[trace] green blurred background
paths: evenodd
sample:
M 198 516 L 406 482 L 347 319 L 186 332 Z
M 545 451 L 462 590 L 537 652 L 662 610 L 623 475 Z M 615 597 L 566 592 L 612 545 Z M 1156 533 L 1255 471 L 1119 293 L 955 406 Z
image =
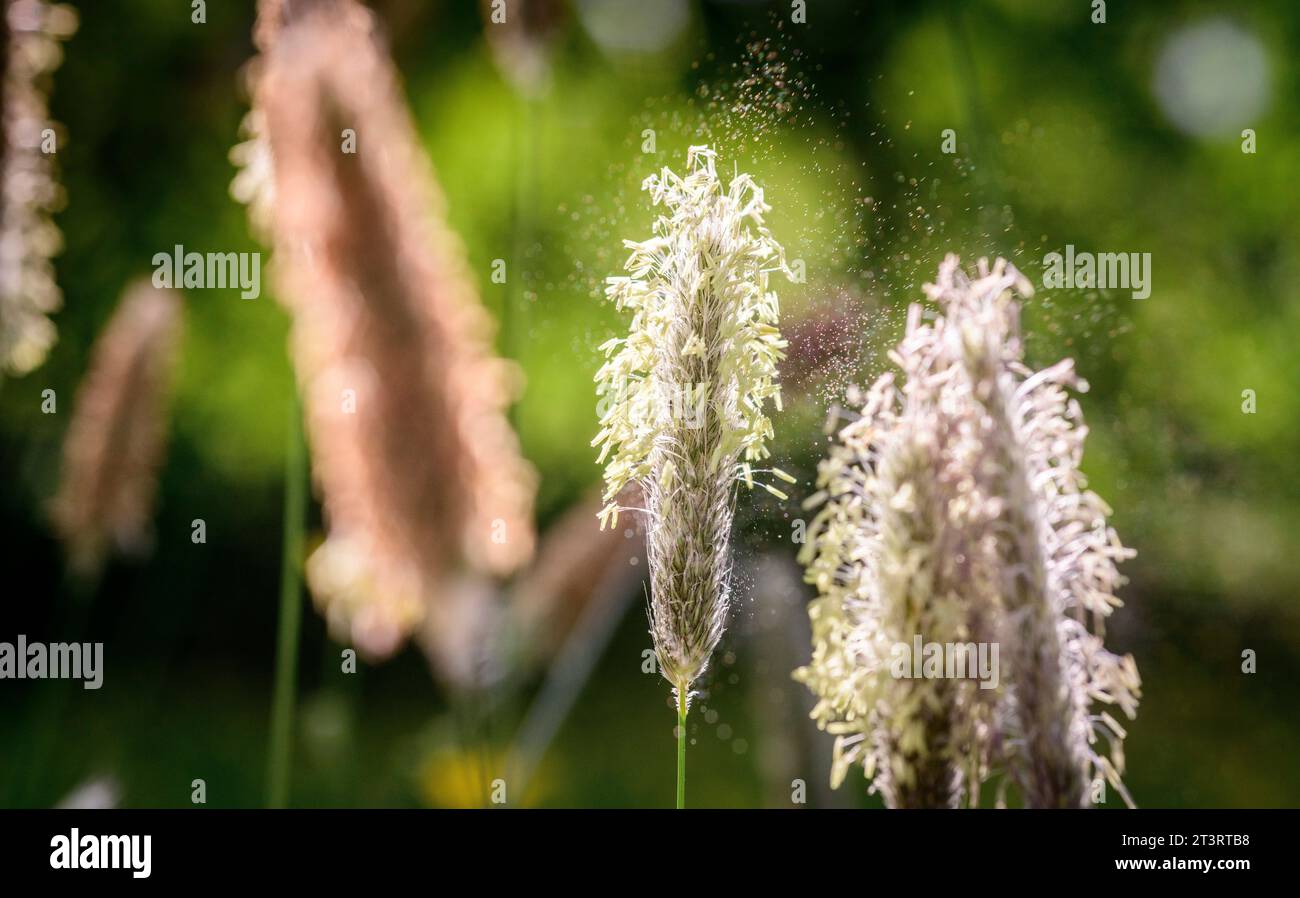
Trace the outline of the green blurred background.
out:
M 1299 806 L 1300 486 L 1295 455 L 1300 443 L 1300 190 L 1300 6 L 1288 2 L 1111 4 L 1103 25 L 1085 0 L 807 2 L 807 23 L 791 23 L 791 3 L 599 0 L 560 3 L 545 88 L 520 92 L 490 53 L 483 10 L 473 1 L 374 0 L 486 304 L 501 320 L 498 351 L 521 362 L 528 384 L 514 416 L 526 454 L 542 474 L 537 519 L 542 530 L 600 479 L 593 451 L 599 345 L 626 325 L 601 299 L 602 280 L 623 264 L 622 239 L 647 237 L 652 216 L 638 183 L 663 164 L 681 170 L 687 145 L 707 142 L 766 187 L 772 232 L 807 269 L 806 283 L 784 287 L 787 412 L 775 419 L 777 464 L 801 477 L 788 504 L 761 493 L 740 502 L 738 604 L 690 728 L 689 795 L 692 806 L 791 806 L 791 779 L 806 780 L 809 805 L 876 806 L 858 775 L 832 794 L 824 783 L 830 745 L 803 721 L 806 698 L 787 676 L 809 653 L 802 605 L 812 593 L 791 579 L 791 529 L 826 444 L 820 425 L 847 385 L 869 382 L 944 253 L 1009 256 L 1039 285 L 1044 254 L 1061 248 L 1152 253 L 1152 296 L 1136 301 L 1124 290 L 1041 290 L 1025 312 L 1033 363 L 1073 355 L 1093 388 L 1082 400 L 1091 431 L 1084 466 L 1136 558 L 1107 642 L 1137 656 L 1145 693 L 1126 746 L 1129 789 L 1140 806 Z M 0 803 L 47 807 L 88 779 L 111 778 L 126 806 L 189 806 L 192 779 L 205 779 L 209 806 L 257 806 L 263 801 L 275 641 L 286 414 L 292 388 L 286 317 L 267 289 L 258 301 L 227 291 L 191 291 L 151 557 L 111 563 L 93 597 L 88 637 L 106 642 L 105 687 L 72 695 L 48 750 L 36 748 L 52 689 L 0 682 Z M 205 24 L 192 24 L 188 2 L 77 3 L 81 24 L 55 77 L 51 111 L 69 135 L 58 155 L 69 203 L 57 218 L 67 245 L 55 264 L 65 297 L 57 344 L 45 366 L 0 388 L 0 505 L 6 573 L 0 639 L 66 639 L 74 609 L 45 510 L 57 483 L 60 445 L 90 345 L 126 284 L 177 243 L 196 251 L 259 251 L 228 186 L 246 100 L 238 74 L 252 54 L 253 2 L 210 2 Z M 442 696 L 415 649 L 350 677 L 306 601 L 291 802 L 300 806 L 463 805 L 481 754 L 500 760 L 542 673 L 533 670 L 491 716 L 491 752 L 457 751 Z M 648 635 L 636 596 L 528 790 L 510 804 L 664 807 L 672 803 L 673 721 L 664 682 L 640 672 Z M 41 415 L 41 390 L 56 389 L 61 413 Z M 208 544 L 190 543 L 190 520 L 207 520 Z M 489 280 L 495 258 L 510 261 L 506 285 Z M 958 152 L 941 152 L 943 130 L 954 129 Z M 1257 652 L 1258 672 L 1241 672 L 1245 649 Z M 1256 131 L 1257 153 L 1242 152 L 1244 128 Z M 1256 391 L 1257 413 L 1242 413 L 1245 389 Z

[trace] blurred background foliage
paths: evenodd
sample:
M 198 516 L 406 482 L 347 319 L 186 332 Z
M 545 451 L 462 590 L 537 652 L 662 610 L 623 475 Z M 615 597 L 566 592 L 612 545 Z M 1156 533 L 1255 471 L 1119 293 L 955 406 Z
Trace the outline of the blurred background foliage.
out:
M 824 786 L 829 744 L 803 721 L 805 698 L 787 675 L 809 652 L 790 535 L 826 444 L 821 422 L 849 384 L 870 382 L 943 254 L 1010 256 L 1038 285 L 1047 251 L 1151 252 L 1152 296 L 1135 301 L 1126 290 L 1041 290 L 1025 311 L 1032 360 L 1041 365 L 1072 354 L 1093 388 L 1082 400 L 1091 431 L 1084 467 L 1137 557 L 1108 641 L 1137 657 L 1146 693 L 1127 745 L 1129 788 L 1141 806 L 1299 805 L 1300 533 L 1300 355 L 1293 344 L 1300 322 L 1300 71 L 1300 6 L 1277 2 L 1111 4 L 1105 25 L 1082 0 L 808 2 L 807 24 L 791 24 L 789 3 L 602 0 L 559 2 L 546 88 L 519 92 L 493 61 L 482 8 L 469 0 L 374 0 L 485 302 L 499 319 L 498 351 L 520 362 L 528 384 L 514 415 L 526 454 L 539 469 L 541 529 L 593 488 L 598 346 L 626 325 L 600 298 L 603 277 L 620 272 L 624 239 L 647 237 L 652 216 L 638 183 L 663 164 L 680 170 L 690 143 L 713 142 L 721 165 L 751 172 L 767 190 L 772 231 L 807 268 L 806 283 L 784 287 L 787 412 L 776 419 L 778 464 L 801 477 L 788 504 L 761 493 L 741 500 L 738 604 L 691 727 L 690 796 L 693 806 L 790 806 L 790 779 L 808 781 L 809 804 L 876 805 L 855 776 L 834 795 Z M 90 344 L 128 281 L 149 271 L 156 251 L 260 251 L 227 187 L 246 102 L 239 71 L 251 55 L 252 2 L 208 3 L 206 24 L 192 24 L 188 2 L 77 3 L 81 24 L 55 77 L 52 111 L 68 133 L 58 157 L 66 190 L 58 343 L 43 368 L 0 386 L 1 516 L 8 576 L 0 638 L 61 639 L 83 600 L 108 659 L 104 689 L 74 694 L 48 745 L 39 741 L 48 684 L 0 685 L 2 803 L 47 806 L 90 777 L 111 777 L 127 805 L 188 805 L 191 780 L 204 778 L 213 807 L 262 802 L 275 632 L 285 420 L 293 382 L 285 351 L 287 318 L 268 293 L 250 302 L 233 291 L 191 291 L 151 557 L 113 563 L 89 601 L 68 590 L 45 510 L 57 484 L 59 447 Z M 486 771 L 496 771 L 539 678 L 535 672 L 493 710 L 483 749 L 457 750 L 444 705 L 417 651 L 345 676 L 319 618 L 306 607 L 293 789 L 297 806 L 470 804 Z M 528 790 L 510 804 L 666 806 L 672 799 L 672 719 L 662 682 L 641 672 L 646 623 L 636 596 Z M 207 545 L 190 543 L 190 521 L 207 520 Z M 57 390 L 59 414 L 40 413 L 45 388 Z M 490 281 L 493 259 L 507 259 L 507 283 Z M 1258 152 L 1242 153 L 1243 128 L 1256 131 Z M 1258 653 L 1258 673 L 1241 672 L 1245 649 Z M 946 128 L 956 131 L 957 153 L 940 151 Z M 1242 413 L 1245 389 L 1256 391 L 1257 413 Z

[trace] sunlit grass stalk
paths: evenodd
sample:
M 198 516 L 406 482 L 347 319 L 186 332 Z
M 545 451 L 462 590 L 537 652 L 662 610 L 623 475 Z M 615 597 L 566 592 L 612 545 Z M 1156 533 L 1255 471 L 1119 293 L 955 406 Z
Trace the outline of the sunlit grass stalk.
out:
M 677 704 L 678 712 L 677 741 L 677 773 L 676 796 L 676 809 L 685 809 L 685 759 L 687 732 L 686 725 L 688 709 L 685 690 L 678 690 L 678 699 Z
M 716 174 L 713 151 L 706 147 L 691 147 L 684 178 L 666 168 L 643 182 L 655 205 L 665 206 L 648 241 L 624 243 L 632 251 L 626 265 L 630 277 L 610 277 L 606 292 L 619 308 L 633 311 L 629 336 L 606 342 L 607 360 L 596 376 L 608 406 L 593 444 L 602 446 L 598 461 L 605 462 L 606 504 L 601 521 L 615 526 L 621 507 L 617 498 L 628 483 L 640 483 L 646 519 L 648 563 L 651 583 L 650 628 L 660 673 L 673 687 L 679 718 L 679 772 L 684 774 L 685 721 L 694 682 L 704 671 L 726 625 L 731 589 L 731 535 L 737 483 L 754 486 L 756 473 L 789 477 L 775 468 L 755 470 L 751 463 L 767 458 L 772 426 L 766 414 L 766 400 L 781 408 L 775 369 L 786 345 L 777 327 L 779 309 L 776 294 L 768 289 L 769 273 L 786 270 L 783 251 L 764 226 L 764 194 L 748 175 L 738 174 L 724 187 Z M 783 492 L 758 480 L 762 487 L 783 500 Z
M 297 684 L 297 671 L 302 610 L 301 606 L 307 479 L 306 447 L 301 418 L 301 409 L 295 394 L 291 401 L 286 446 L 284 505 L 283 514 L 280 591 L 275 677 L 271 719 L 271 733 L 267 779 L 267 807 L 283 808 L 288 806 Z

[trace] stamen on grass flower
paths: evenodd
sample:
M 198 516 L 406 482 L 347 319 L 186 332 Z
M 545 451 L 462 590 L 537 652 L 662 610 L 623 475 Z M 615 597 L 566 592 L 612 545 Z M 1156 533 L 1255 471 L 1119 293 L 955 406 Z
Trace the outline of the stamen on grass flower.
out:
M 693 683 L 705 669 L 724 628 L 730 600 L 730 539 L 737 482 L 754 483 L 750 463 L 767 457 L 772 428 L 766 413 L 768 399 L 780 403 L 775 369 L 786 345 L 777 327 L 779 310 L 776 294 L 769 290 L 769 273 L 786 270 L 783 250 L 764 227 L 764 194 L 748 175 L 739 174 L 724 188 L 715 171 L 715 153 L 707 147 L 690 148 L 685 178 L 665 168 L 642 185 L 665 211 L 654 224 L 654 237 L 640 243 L 629 241 L 628 277 L 609 277 L 606 296 L 633 314 L 629 336 L 606 343 L 607 360 L 597 375 L 599 393 L 613 398 L 594 441 L 605 464 L 605 523 L 614 524 L 621 509 L 615 498 L 629 482 L 639 482 L 644 492 L 651 591 L 650 626 L 661 674 L 672 684 L 683 712 Z

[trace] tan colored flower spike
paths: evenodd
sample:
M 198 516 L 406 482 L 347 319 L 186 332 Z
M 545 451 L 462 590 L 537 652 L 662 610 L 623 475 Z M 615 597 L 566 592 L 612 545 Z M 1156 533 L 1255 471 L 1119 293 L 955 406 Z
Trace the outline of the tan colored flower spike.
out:
M 490 595 L 474 578 L 509 574 L 533 553 L 532 504 L 536 480 L 503 413 L 519 384 L 513 369 L 490 353 L 492 323 L 477 298 L 462 246 L 445 222 L 444 201 L 412 125 L 394 70 L 375 33 L 373 15 L 353 2 L 334 2 L 295 15 L 274 35 L 257 82 L 255 105 L 262 118 L 274 185 L 272 213 L 278 293 L 293 315 L 294 358 L 304 399 L 316 481 L 323 495 L 328 535 L 306 564 L 313 596 L 335 629 L 373 657 L 387 655 L 423 624 L 438 672 L 455 683 L 469 679 Z M 355 135 L 355 153 L 345 147 L 345 129 Z
M 75 570 L 88 575 L 96 573 L 109 550 L 138 554 L 150 545 L 150 522 L 166 440 L 165 405 L 181 319 L 180 295 L 142 282 L 129 289 L 93 347 L 90 366 L 77 392 L 74 412 L 64 441 L 62 478 L 52 509 L 53 520 Z

